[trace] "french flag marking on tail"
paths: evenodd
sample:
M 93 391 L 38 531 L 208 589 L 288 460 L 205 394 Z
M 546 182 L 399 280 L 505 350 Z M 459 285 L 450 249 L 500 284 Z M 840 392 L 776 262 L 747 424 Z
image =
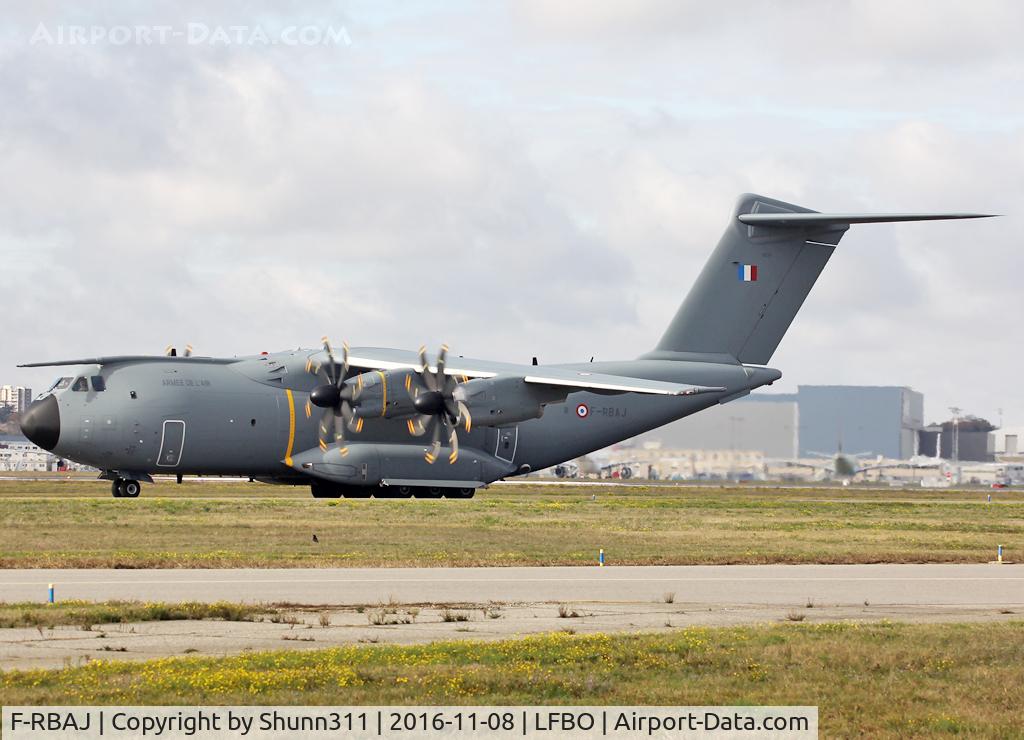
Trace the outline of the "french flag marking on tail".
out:
M 738 277 L 739 281 L 748 282 L 753 282 L 758 280 L 758 269 L 757 265 L 743 264 L 738 264 Z

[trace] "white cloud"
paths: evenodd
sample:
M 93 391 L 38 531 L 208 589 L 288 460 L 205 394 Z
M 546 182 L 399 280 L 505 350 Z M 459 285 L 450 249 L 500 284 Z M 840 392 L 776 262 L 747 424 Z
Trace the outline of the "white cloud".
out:
M 12 13 L 0 38 L 0 242 L 20 267 L 7 292 L 12 328 L 0 353 L 6 365 L 48 357 L 159 350 L 171 340 L 213 353 L 242 353 L 314 343 L 323 332 L 358 343 L 410 346 L 448 341 L 459 353 L 546 361 L 634 356 L 654 344 L 723 229 L 735 195 L 750 190 L 827 210 L 988 210 L 1012 214 L 1024 194 L 1017 174 L 1024 163 L 1024 104 L 1017 95 L 1024 59 L 1011 29 L 1020 27 L 1018 6 L 854 3 L 749 4 L 744 12 L 652 0 L 644 3 L 533 4 L 428 10 L 327 4 L 290 17 L 275 6 L 226 5 L 212 13 L 197 5 L 159 5 L 143 14 L 112 3 L 93 16 L 70 5 Z M 772 363 L 786 372 L 786 384 L 839 382 L 909 384 L 926 392 L 930 411 L 956 403 L 977 413 L 1024 419 L 1024 405 L 1009 391 L 1015 378 L 990 361 L 1019 364 L 1012 323 L 1020 317 L 1021 226 L 1007 218 L 985 223 L 866 226 L 851 229 Z M 31 46 L 25 41 L 41 19 L 49 23 L 346 23 L 354 44 L 342 48 Z M 12 380 L 43 383 L 41 376 L 7 370 Z

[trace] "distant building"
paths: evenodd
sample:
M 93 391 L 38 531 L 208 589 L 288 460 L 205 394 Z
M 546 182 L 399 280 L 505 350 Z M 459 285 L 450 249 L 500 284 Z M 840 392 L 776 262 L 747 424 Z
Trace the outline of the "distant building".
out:
M 919 448 L 921 454 L 931 456 L 939 454 L 943 459 L 974 462 L 993 462 L 997 454 L 1006 454 L 1011 457 L 1018 453 L 1011 452 L 1006 453 L 1006 444 L 1012 449 L 1017 449 L 1017 437 L 1011 432 L 1002 434 L 1003 450 L 997 447 L 997 430 L 987 420 L 970 417 L 965 417 L 956 422 L 952 420 L 927 427 L 921 431 Z
M 715 406 L 637 437 L 638 442 L 659 441 L 664 449 L 700 451 L 757 451 L 768 457 L 791 459 L 797 457 L 799 417 L 797 403 L 765 400 L 763 396 L 754 396 L 728 404 Z
M 809 386 L 798 386 L 797 398 L 800 411 L 800 453 L 803 458 L 812 452 L 833 453 L 840 448 L 847 453 L 868 453 L 894 459 L 907 459 L 918 453 L 918 433 L 924 426 L 924 403 L 922 394 L 904 386 Z
M 1005 427 L 993 431 L 993 451 L 995 455 L 1009 457 L 1015 457 L 1024 456 L 1024 427 Z
M 0 388 L 0 405 L 5 406 L 16 412 L 20 413 L 24 411 L 32 401 L 32 390 L 21 386 L 3 385 Z
M 901 386 L 827 386 L 801 385 L 794 394 L 756 393 L 725 405 L 717 406 L 639 436 L 638 441 L 660 440 L 665 448 L 696 450 L 758 450 L 769 458 L 789 459 L 810 457 L 815 453 L 832 454 L 840 449 L 849 453 L 868 453 L 894 459 L 905 459 L 917 454 L 918 433 L 923 427 L 923 394 Z
M 17 387 L 18 407 L 17 411 L 20 413 L 24 412 L 32 402 L 33 398 L 31 388 L 23 387 Z

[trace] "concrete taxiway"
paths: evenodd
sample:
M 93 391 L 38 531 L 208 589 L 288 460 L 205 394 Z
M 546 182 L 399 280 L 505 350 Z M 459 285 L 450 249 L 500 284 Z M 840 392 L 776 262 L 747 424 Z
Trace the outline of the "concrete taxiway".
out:
M 0 570 L 0 602 L 44 601 L 48 584 L 53 582 L 58 600 L 231 601 L 304 605 L 246 622 L 184 621 L 74 627 L 0 629 L 0 669 L 58 667 L 98 658 L 134 660 L 190 654 L 223 655 L 248 650 L 311 649 L 356 643 L 416 643 L 447 639 L 499 639 L 567 629 L 577 632 L 661 631 L 696 626 L 724 626 L 786 621 L 878 620 L 983 622 L 1021 618 L 1024 608 L 1024 566 L 1020 565 L 814 565 L 617 567 L 228 570 Z M 448 606 L 466 617 L 457 621 L 445 615 Z
M 926 605 L 949 606 L 1024 605 L 1024 565 L 952 564 L 884 564 L 875 565 L 786 565 L 446 568 L 262 569 L 74 570 L 70 569 L 0 570 L 0 602 L 43 601 L 49 582 L 54 584 L 59 599 L 173 601 L 182 600 L 344 605 L 372 604 L 390 600 L 406 603 L 566 602 L 651 602 L 672 591 L 680 601 L 720 605 L 788 605 L 812 600 L 824 604 Z

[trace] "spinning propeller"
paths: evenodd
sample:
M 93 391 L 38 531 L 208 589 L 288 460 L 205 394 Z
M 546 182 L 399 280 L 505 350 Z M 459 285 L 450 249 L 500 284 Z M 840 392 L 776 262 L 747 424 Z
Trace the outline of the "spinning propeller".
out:
M 339 373 L 331 344 L 326 336 L 322 340 L 328 360 L 326 366 L 317 364 L 309 360 L 306 367 L 307 372 L 322 377 L 325 382 L 311 391 L 305 410 L 308 418 L 312 413 L 311 404 L 324 409 L 318 428 L 319 447 L 323 450 L 327 449 L 330 436 L 336 442 L 342 442 L 344 438 L 342 419 L 350 431 L 360 432 L 364 421 L 353 414 L 352 403 L 358 392 L 344 382 L 349 367 L 348 360 L 348 344 L 343 342 L 341 368 Z M 342 446 L 338 449 L 344 457 L 348 452 L 347 447 Z
M 435 372 L 430 372 L 425 346 L 419 349 L 419 372 L 406 375 L 405 387 L 418 414 L 407 421 L 408 429 L 413 436 L 421 436 L 427 432 L 429 426 L 433 426 L 431 447 L 424 454 L 425 460 L 432 465 L 440 454 L 442 427 L 447 429 L 450 448 L 449 463 L 454 464 L 458 458 L 458 447 L 457 426 L 463 423 L 467 434 L 471 428 L 471 417 L 468 408 L 462 400 L 454 398 L 453 393 L 459 382 L 453 377 L 445 375 L 445 369 L 448 346 L 442 344 L 437 357 Z

